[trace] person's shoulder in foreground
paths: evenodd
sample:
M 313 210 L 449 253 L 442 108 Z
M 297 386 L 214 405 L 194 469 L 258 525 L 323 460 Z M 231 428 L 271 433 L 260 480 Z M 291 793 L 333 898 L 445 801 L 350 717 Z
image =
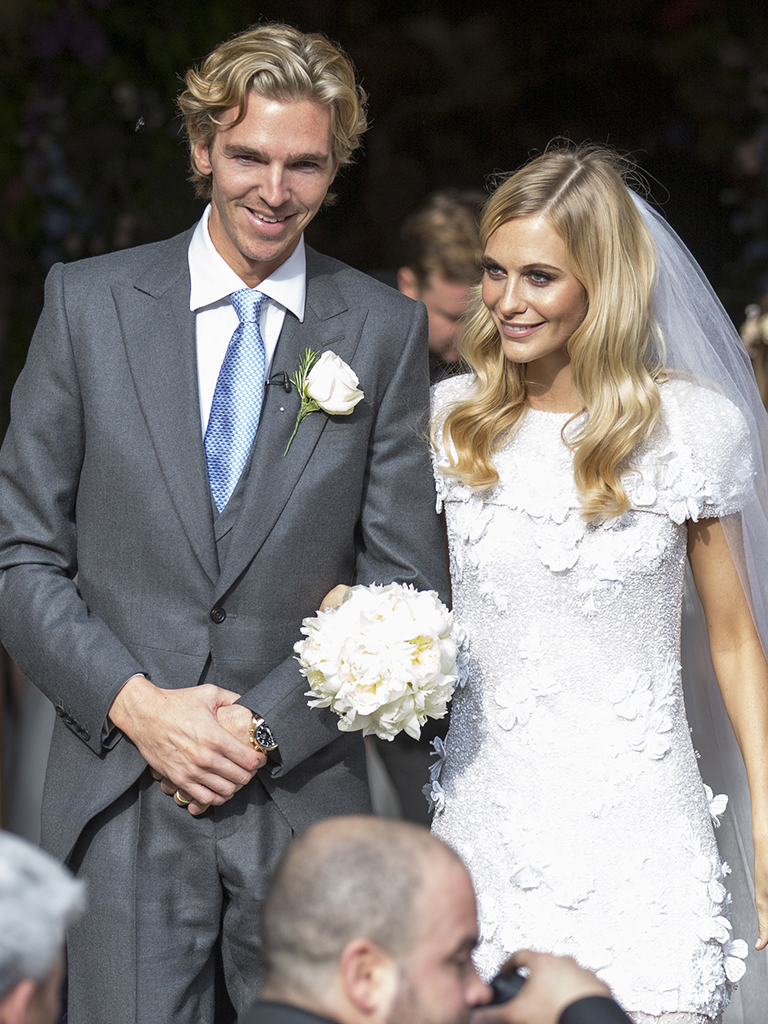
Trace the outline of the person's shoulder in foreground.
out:
M 259 1002 L 252 1008 L 241 1024 L 336 1024 L 331 1018 L 321 1016 L 291 1004 L 280 1002 L 263 1000 Z
M 630 1019 L 612 998 L 602 996 L 591 996 L 578 1000 L 565 1009 L 561 1015 L 558 1024 L 628 1024 Z

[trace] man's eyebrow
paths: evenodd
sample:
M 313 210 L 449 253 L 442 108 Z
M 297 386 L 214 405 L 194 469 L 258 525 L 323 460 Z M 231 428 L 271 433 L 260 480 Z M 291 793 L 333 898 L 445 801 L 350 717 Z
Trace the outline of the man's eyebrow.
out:
M 240 143 L 228 143 L 224 142 L 223 147 L 226 156 L 253 156 L 264 160 L 268 162 L 270 157 L 262 150 Z M 322 153 L 309 153 L 289 154 L 285 163 L 312 162 L 317 162 L 321 163 L 330 159 L 330 155 L 328 152 Z

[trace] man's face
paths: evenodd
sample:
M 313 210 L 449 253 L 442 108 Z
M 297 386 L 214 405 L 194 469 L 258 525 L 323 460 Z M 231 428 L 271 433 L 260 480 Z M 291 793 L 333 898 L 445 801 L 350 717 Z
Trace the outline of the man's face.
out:
M 389 1017 L 390 1024 L 466 1024 L 474 1007 L 487 1003 L 492 991 L 478 976 L 471 955 L 477 942 L 477 923 L 475 895 L 469 875 L 463 865 L 446 855 L 432 865 L 424 880 L 418 900 L 416 934 L 413 947 L 401 968 L 400 983 Z
M 332 154 L 331 118 L 329 109 L 307 100 L 281 102 L 250 92 L 244 118 L 238 125 L 225 127 L 236 119 L 237 108 L 230 108 L 220 118 L 225 126 L 218 130 L 211 145 L 198 141 L 194 147 L 195 162 L 201 173 L 212 176 L 212 206 L 209 229 L 214 246 L 234 271 L 251 287 L 255 287 L 281 265 L 296 248 L 301 234 L 320 208 L 337 170 Z
M 401 292 L 424 303 L 428 314 L 428 342 L 430 354 L 435 360 L 449 363 L 456 362 L 459 358 L 457 343 L 461 325 L 460 321 L 468 301 L 472 282 L 458 282 L 450 280 L 438 271 L 430 273 L 421 285 L 410 268 L 402 268 L 398 275 L 398 287 Z

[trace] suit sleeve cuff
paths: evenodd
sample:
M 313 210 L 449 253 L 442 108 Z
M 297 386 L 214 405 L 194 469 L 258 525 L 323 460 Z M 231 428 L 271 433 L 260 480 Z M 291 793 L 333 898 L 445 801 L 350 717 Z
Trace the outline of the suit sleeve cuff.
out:
M 100 739 L 102 748 L 106 750 L 112 749 L 123 735 L 120 729 L 115 726 L 107 716 L 102 726 Z M 137 675 L 147 678 L 143 673 L 134 673 L 129 678 L 124 681 L 123 686 L 132 678 Z

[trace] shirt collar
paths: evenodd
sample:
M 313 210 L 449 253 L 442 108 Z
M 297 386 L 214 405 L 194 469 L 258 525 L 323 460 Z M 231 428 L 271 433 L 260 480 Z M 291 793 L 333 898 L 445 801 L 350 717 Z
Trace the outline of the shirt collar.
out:
M 211 208 L 209 203 L 195 229 L 188 250 L 188 260 L 191 280 L 190 309 L 194 312 L 226 300 L 231 293 L 247 286 L 217 251 L 210 237 L 208 226 Z M 258 286 L 259 290 L 295 315 L 299 321 L 303 321 L 306 295 L 306 259 L 303 233 L 294 251 L 273 273 Z

